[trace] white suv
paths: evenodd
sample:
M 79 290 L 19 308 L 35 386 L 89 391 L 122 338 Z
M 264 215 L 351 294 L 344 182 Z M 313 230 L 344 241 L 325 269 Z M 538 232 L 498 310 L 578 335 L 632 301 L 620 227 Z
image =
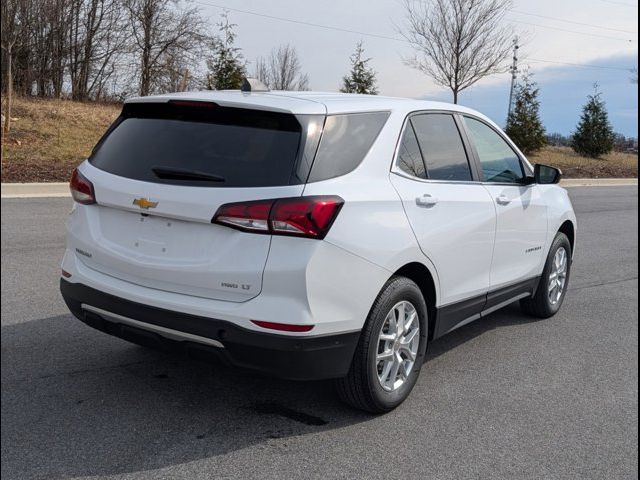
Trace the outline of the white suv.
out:
M 131 99 L 85 162 L 74 172 L 70 186 L 76 204 L 67 222 L 67 248 L 62 264 L 61 292 L 72 313 L 90 326 L 137 343 L 177 348 L 194 354 L 214 354 L 233 365 L 293 380 L 336 378 L 339 396 L 352 405 L 371 412 L 386 412 L 403 402 L 415 384 L 430 341 L 519 299 L 526 313 L 546 318 L 558 312 L 566 293 L 576 238 L 576 220 L 567 192 L 558 186 L 560 170 L 544 166 L 533 167 L 493 122 L 475 111 L 454 105 L 414 100 L 328 93 L 251 91 L 249 82 L 245 91 L 199 92 Z

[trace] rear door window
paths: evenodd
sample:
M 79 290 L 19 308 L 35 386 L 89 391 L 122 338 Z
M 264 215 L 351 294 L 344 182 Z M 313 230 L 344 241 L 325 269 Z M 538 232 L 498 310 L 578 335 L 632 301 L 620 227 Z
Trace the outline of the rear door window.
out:
M 363 160 L 372 146 L 389 117 L 389 112 L 366 113 L 333 115 L 327 116 L 317 153 L 311 171 L 309 182 L 319 181 L 342 176 L 354 170 Z
M 253 110 L 222 107 L 210 103 L 186 102 L 170 104 L 126 104 L 121 117 L 96 147 L 89 161 L 96 167 L 116 175 L 147 182 L 214 187 L 258 187 L 281 186 L 304 182 L 295 171 L 305 145 L 301 145 L 302 128 L 295 115 Z M 181 172 L 196 172 L 200 177 L 191 178 L 165 174 L 176 171 Z M 158 176 L 157 171 L 166 173 Z
M 472 181 L 472 176 L 470 166 L 460 133 L 452 115 L 448 114 L 417 114 L 410 119 L 415 131 L 426 165 L 428 178 L 433 180 L 454 181 Z

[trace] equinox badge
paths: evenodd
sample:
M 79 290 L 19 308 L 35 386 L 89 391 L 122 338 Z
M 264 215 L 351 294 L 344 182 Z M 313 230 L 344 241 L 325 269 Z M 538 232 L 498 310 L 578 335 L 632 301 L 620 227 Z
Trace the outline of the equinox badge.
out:
M 139 198 L 137 198 L 133 200 L 133 204 L 138 206 L 142 209 L 144 209 L 155 208 L 158 204 L 158 202 L 154 202 L 147 199 L 143 197 Z

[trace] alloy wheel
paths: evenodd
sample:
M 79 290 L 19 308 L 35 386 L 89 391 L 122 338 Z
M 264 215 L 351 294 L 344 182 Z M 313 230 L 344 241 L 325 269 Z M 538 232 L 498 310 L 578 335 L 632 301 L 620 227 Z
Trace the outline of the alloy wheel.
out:
M 562 297 L 566 286 L 568 271 L 568 255 L 567 251 L 564 247 L 560 247 L 555 253 L 549 278 L 548 287 L 548 297 L 551 305 L 556 305 Z
M 401 301 L 390 310 L 385 319 L 379 334 L 376 360 L 376 365 L 379 383 L 385 391 L 392 392 L 401 387 L 406 381 L 414 367 L 420 343 L 420 324 L 418 314 L 414 306 L 409 301 Z

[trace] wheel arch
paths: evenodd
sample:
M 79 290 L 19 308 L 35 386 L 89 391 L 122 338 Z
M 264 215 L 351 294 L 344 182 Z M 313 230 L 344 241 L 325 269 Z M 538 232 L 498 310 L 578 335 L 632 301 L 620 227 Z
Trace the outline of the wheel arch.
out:
M 397 269 L 394 273 L 395 276 L 403 276 L 413 281 L 420 289 L 428 309 L 429 319 L 429 340 L 433 339 L 435 328 L 435 323 L 437 308 L 437 292 L 435 279 L 428 267 L 421 263 L 417 262 L 410 262 Z
M 559 227 L 558 232 L 564 234 L 568 237 L 571 247 L 572 256 L 575 249 L 576 231 L 575 226 L 571 220 L 567 220 Z

